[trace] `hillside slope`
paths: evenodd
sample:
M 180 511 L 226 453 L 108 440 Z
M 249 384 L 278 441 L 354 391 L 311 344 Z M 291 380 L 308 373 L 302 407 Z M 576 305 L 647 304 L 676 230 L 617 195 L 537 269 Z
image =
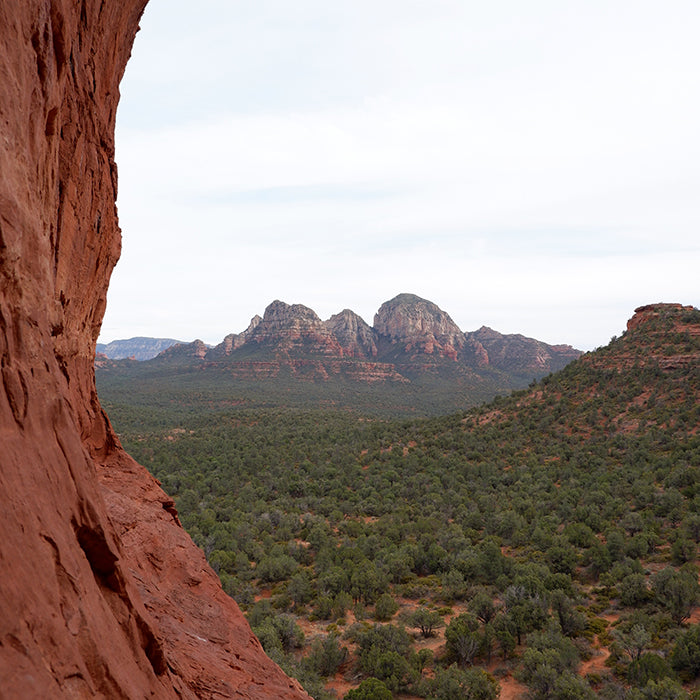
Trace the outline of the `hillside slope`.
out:
M 385 421 L 330 411 L 226 409 L 211 413 L 172 411 L 162 405 L 112 406 L 114 420 L 126 443 L 175 496 L 185 526 L 207 551 L 227 590 L 238 599 L 266 646 L 291 671 L 307 679 L 311 670 L 324 676 L 329 689 L 376 678 L 393 691 L 456 697 L 492 687 L 489 672 L 513 698 L 622 698 L 659 697 L 686 698 L 700 670 L 691 651 L 700 633 L 700 592 L 697 569 L 700 521 L 700 310 L 675 304 L 640 306 L 622 336 L 526 389 L 469 411 L 425 420 Z M 275 620 L 306 632 L 287 648 Z M 317 634 L 343 664 L 338 668 L 321 662 Z M 399 644 L 408 666 L 391 656 Z M 431 632 L 422 635 L 416 610 Z

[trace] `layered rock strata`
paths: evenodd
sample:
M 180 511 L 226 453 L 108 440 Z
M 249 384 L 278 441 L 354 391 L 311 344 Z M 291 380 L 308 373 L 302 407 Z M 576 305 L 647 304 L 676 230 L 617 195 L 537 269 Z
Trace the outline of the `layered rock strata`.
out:
M 289 305 L 277 300 L 268 306 L 262 319 L 257 315 L 243 334 L 227 336 L 221 344 L 209 350 L 203 358 L 194 351 L 196 343 L 172 347 L 160 355 L 160 359 L 199 357 L 212 363 L 228 357 L 239 367 L 264 358 L 269 368 L 293 367 L 295 358 L 314 359 L 326 363 L 329 374 L 335 374 L 337 367 L 346 367 L 350 361 L 354 363 L 353 375 L 363 379 L 362 364 L 369 363 L 367 376 L 373 381 L 378 377 L 369 366 L 385 365 L 385 378 L 397 379 L 404 370 L 415 373 L 441 365 L 446 367 L 455 365 L 468 372 L 489 368 L 516 375 L 532 373 L 533 377 L 559 370 L 582 353 L 568 345 L 551 345 L 520 335 L 504 335 L 486 327 L 470 333 L 463 333 L 449 315 L 432 302 L 411 294 L 401 294 L 381 305 L 371 326 L 348 308 L 324 322 L 308 307 L 299 304 Z M 345 360 L 332 366 L 330 360 Z
M 180 526 L 172 502 L 153 479 L 122 451 L 95 393 L 93 362 L 110 273 L 121 251 L 115 204 L 117 181 L 113 139 L 119 84 L 146 0 L 6 0 L 0 4 L 0 508 L 0 694 L 6 698 L 299 698 L 307 696 L 266 657 L 234 602 L 224 595 L 212 570 Z
M 483 398 L 485 385 L 491 383 L 493 394 L 561 369 L 582 354 L 569 345 L 552 345 L 516 334 L 504 335 L 484 326 L 475 332 L 463 333 L 447 313 L 435 304 L 412 294 L 401 294 L 381 305 L 375 317 L 373 327 L 348 308 L 323 322 L 312 309 L 300 304 L 289 305 L 277 300 L 268 305 L 263 317 L 255 316 L 244 333 L 227 335 L 218 346 L 209 349 L 199 340 L 186 344 L 173 345 L 153 359 L 158 363 L 226 371 L 231 379 L 273 379 L 290 376 L 303 380 L 322 381 L 337 376 L 365 383 L 390 382 L 430 382 L 429 377 L 446 376 L 452 383 L 457 378 L 478 389 Z M 96 364 L 101 370 L 113 367 L 106 358 L 98 357 Z
M 433 303 L 411 294 L 400 294 L 380 307 L 374 319 L 374 327 L 378 334 L 390 344 L 399 345 L 402 352 L 414 357 L 424 354 L 429 355 L 433 354 L 455 360 L 465 344 L 464 334 L 449 316 Z

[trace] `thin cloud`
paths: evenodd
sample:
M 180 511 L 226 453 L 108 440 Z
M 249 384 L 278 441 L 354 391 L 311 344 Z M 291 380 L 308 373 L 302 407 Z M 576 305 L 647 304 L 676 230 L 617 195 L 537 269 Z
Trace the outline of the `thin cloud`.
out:
M 657 300 L 697 303 L 696 270 L 700 261 L 699 225 L 700 143 L 696 133 L 700 114 L 700 48 L 692 30 L 700 16 L 697 5 L 682 1 L 661 12 L 657 3 L 588 3 L 508 2 L 483 7 L 461 2 L 280 2 L 204 2 L 193 13 L 189 2 L 151 0 L 122 89 L 117 148 L 120 177 L 119 212 L 124 235 L 123 258 L 115 274 L 102 336 L 108 339 L 143 334 L 219 341 L 227 332 L 240 330 L 274 298 L 307 304 L 324 317 L 349 306 L 369 321 L 380 304 L 401 291 L 415 292 L 440 304 L 466 331 L 484 323 L 504 332 L 521 332 L 590 349 L 619 332 L 636 304 Z

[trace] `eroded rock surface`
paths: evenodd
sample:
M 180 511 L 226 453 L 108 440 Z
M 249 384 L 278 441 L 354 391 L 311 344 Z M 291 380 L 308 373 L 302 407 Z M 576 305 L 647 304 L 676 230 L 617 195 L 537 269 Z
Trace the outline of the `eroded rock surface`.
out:
M 567 345 L 552 345 L 520 335 L 504 335 L 484 326 L 475 332 L 463 333 L 449 315 L 433 303 L 412 294 L 401 294 L 381 305 L 371 327 L 353 311 L 346 309 L 323 322 L 312 309 L 302 305 L 274 301 L 266 309 L 263 317 L 255 316 L 244 333 L 227 335 L 218 346 L 207 348 L 201 340 L 172 346 L 153 359 L 156 366 L 197 367 L 205 371 L 226 371 L 228 379 L 289 379 L 323 381 L 340 376 L 346 380 L 366 383 L 397 382 L 406 383 L 431 381 L 430 377 L 446 377 L 453 387 L 456 380 L 462 383 L 466 395 L 477 391 L 482 400 L 491 391 L 493 395 L 559 369 L 580 356 L 581 352 Z M 106 371 L 117 366 L 99 357 L 95 366 Z
M 374 327 L 378 333 L 390 343 L 398 345 L 403 352 L 416 357 L 422 354 L 441 356 L 456 360 L 459 352 L 465 344 L 464 334 L 446 312 L 433 303 L 411 294 L 400 294 L 380 307 L 374 319 Z
M 337 340 L 313 310 L 301 304 L 289 305 L 283 302 L 276 300 L 267 307 L 261 322 L 257 324 L 248 341 L 262 347 L 274 347 L 276 353 L 292 357 L 312 353 L 316 355 L 337 357 L 342 355 L 342 350 Z
M 109 278 L 121 248 L 115 206 L 117 181 L 113 139 L 118 87 L 146 0 L 6 0 L 0 6 L 0 455 L 0 695 L 4 698 L 299 698 L 307 696 L 266 657 L 234 602 L 225 595 L 200 552 L 179 525 L 173 503 L 149 474 L 122 451 L 95 393 L 93 361 Z

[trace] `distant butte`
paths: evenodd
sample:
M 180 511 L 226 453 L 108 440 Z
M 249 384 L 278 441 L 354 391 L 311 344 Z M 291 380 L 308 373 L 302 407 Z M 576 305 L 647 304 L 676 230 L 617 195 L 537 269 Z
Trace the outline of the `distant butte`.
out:
M 0 674 L 3 698 L 300 698 L 309 697 L 266 656 L 235 603 L 224 594 L 213 571 L 178 522 L 173 503 L 148 473 L 124 453 L 99 403 L 95 389 L 93 363 L 109 278 L 121 250 L 115 205 L 117 174 L 114 158 L 114 129 L 120 82 L 146 0 L 5 0 L 0 6 L 0 422 Z
M 528 381 L 560 369 L 581 355 L 581 351 L 567 345 L 552 345 L 520 335 L 505 335 L 484 326 L 473 332 L 463 332 L 448 315 L 434 303 L 412 294 L 403 293 L 382 304 L 374 318 L 374 325 L 370 326 L 353 311 L 346 309 L 323 322 L 313 310 L 300 304 L 289 305 L 276 299 L 268 306 L 263 317 L 255 316 L 242 334 L 230 334 L 218 345 L 208 350 L 199 339 L 193 343 L 172 345 L 157 355 L 156 362 L 201 362 L 205 368 L 226 366 L 232 375 L 251 378 L 271 378 L 279 375 L 283 367 L 299 377 L 305 376 L 313 380 L 343 374 L 354 380 L 370 382 L 385 381 L 407 382 L 435 371 L 446 370 L 456 376 L 472 378 L 480 376 L 486 381 L 501 381 L 498 387 L 521 388 L 525 377 Z M 98 367 L 110 366 L 102 358 L 98 358 Z

